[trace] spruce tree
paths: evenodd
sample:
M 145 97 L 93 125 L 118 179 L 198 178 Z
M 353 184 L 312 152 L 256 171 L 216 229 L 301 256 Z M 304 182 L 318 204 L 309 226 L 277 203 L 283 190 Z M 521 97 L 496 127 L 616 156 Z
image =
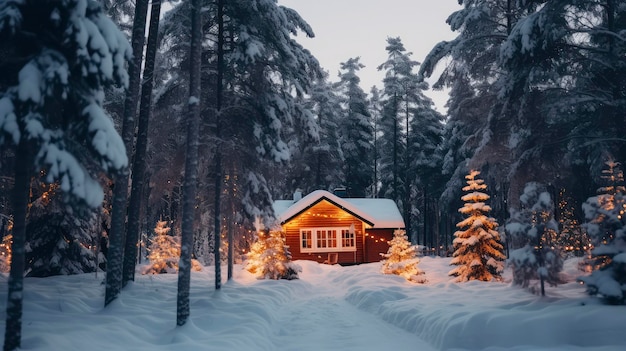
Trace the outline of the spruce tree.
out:
M 467 217 L 456 225 L 462 230 L 457 231 L 453 243 L 455 251 L 450 264 L 459 266 L 448 272 L 452 276 L 456 276 L 458 281 L 480 280 L 485 281 L 500 280 L 504 267 L 505 256 L 503 252 L 500 236 L 496 229 L 498 225 L 495 219 L 485 215 L 492 209 L 484 202 L 490 198 L 484 191 L 487 187 L 483 180 L 475 178 L 481 173 L 473 169 L 466 177 L 468 185 L 462 189 L 468 193 L 461 198 L 466 204 L 458 211 Z
M 520 247 L 510 252 L 510 262 L 513 268 L 513 284 L 528 288 L 532 279 L 539 279 L 541 296 L 545 295 L 544 282 L 554 286 L 562 282 L 560 274 L 563 268 L 563 260 L 560 248 L 553 246 L 552 233 L 558 231 L 558 225 L 553 216 L 554 210 L 554 204 L 550 194 L 543 185 L 535 182 L 529 182 L 525 187 L 520 199 L 522 206 L 521 210 L 511 209 L 511 217 L 506 226 L 512 245 Z M 531 290 L 535 290 L 534 285 Z
M 37 186 L 30 192 L 35 195 L 36 199 L 30 203 L 29 219 L 26 228 L 27 236 L 26 261 L 27 277 L 44 277 L 56 275 L 66 275 L 93 272 L 97 270 L 97 253 L 91 248 L 98 243 L 100 234 L 100 223 L 98 219 L 98 210 L 75 212 L 63 202 L 59 187 L 56 183 L 48 185 L 37 182 Z
M 357 74 L 359 70 L 365 66 L 360 63 L 360 57 L 349 59 L 341 64 L 340 81 L 336 84 L 341 98 L 342 118 L 339 124 L 341 145 L 344 158 L 343 170 L 345 184 L 350 197 L 366 197 L 368 191 L 373 180 L 373 165 L 371 161 L 373 157 L 373 130 L 370 118 L 367 97 L 359 85 L 360 79 Z
M 149 253 L 147 257 L 150 263 L 143 271 L 142 274 L 153 274 L 174 273 L 178 272 L 179 262 L 181 247 L 179 238 L 170 235 L 171 228 L 167 225 L 167 221 L 158 221 L 154 230 L 155 236 L 150 240 L 150 244 L 148 248 Z M 197 271 L 201 271 L 201 264 L 196 260 L 192 259 L 192 270 Z
M 418 283 L 425 283 L 426 279 L 422 276 L 424 272 L 420 270 L 417 266 L 419 262 L 419 258 L 417 258 L 417 246 L 411 245 L 406 234 L 405 230 L 398 229 L 394 231 L 394 238 L 388 242 L 389 246 L 388 252 L 380 255 L 383 257 L 381 272 L 385 274 L 393 274 L 401 276 L 410 281 Z
M 155 236 L 150 240 L 150 244 L 148 248 L 148 254 L 147 258 L 151 263 L 143 270 L 143 274 L 150 274 L 173 273 L 178 272 L 178 262 L 180 255 L 180 243 L 178 239 L 168 234 L 170 233 L 171 228 L 167 226 L 167 221 L 158 221 L 154 230 Z
M 262 232 L 258 233 L 257 241 L 252 245 L 246 261 L 246 270 L 255 275 L 259 279 L 288 279 L 286 280 L 298 279 L 298 272 L 302 271 L 301 267 L 291 261 L 291 254 L 289 251 L 289 246 L 286 245 L 283 233 L 279 231 Z
M 626 234 L 624 230 L 626 220 L 623 216 L 626 212 L 626 190 L 624 186 L 624 176 L 619 164 L 613 161 L 608 161 L 602 177 L 606 182 L 605 186 L 598 189 L 599 195 L 589 198 L 583 206 L 587 221 L 584 225 L 590 236 L 594 247 L 591 253 L 592 274 L 578 279 L 585 284 L 587 292 L 591 295 L 599 297 L 609 304 L 624 304 L 626 300 Z
M 103 108 L 105 86 L 128 86 L 126 64 L 132 55 L 127 39 L 104 13 L 99 2 L 80 0 L 52 1 L 12 0 L 0 2 L 0 32 L 3 54 L 0 59 L 0 145 L 14 145 L 15 154 L 13 200 L 13 256 L 8 286 L 4 350 L 13 350 L 20 347 L 27 207 L 31 175 L 44 171 L 46 183 L 59 182 L 65 200 L 74 210 L 95 209 L 101 205 L 104 197 L 102 189 L 94 174 L 101 171 L 110 174 L 117 174 L 129 164 L 124 145 L 109 116 Z

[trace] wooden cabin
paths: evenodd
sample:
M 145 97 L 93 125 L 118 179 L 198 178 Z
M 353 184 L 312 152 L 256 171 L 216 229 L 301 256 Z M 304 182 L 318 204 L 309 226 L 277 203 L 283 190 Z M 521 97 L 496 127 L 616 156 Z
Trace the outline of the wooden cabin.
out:
M 324 190 L 317 190 L 303 197 L 295 196 L 293 200 L 279 200 L 274 202 L 274 210 L 286 235 L 286 243 L 289 245 L 293 260 L 311 260 L 323 263 L 337 263 L 346 265 L 381 261 L 381 253 L 386 253 L 389 247 L 388 241 L 392 239 L 394 229 L 404 229 L 404 221 L 395 203 L 389 199 L 349 198 L 342 198 Z

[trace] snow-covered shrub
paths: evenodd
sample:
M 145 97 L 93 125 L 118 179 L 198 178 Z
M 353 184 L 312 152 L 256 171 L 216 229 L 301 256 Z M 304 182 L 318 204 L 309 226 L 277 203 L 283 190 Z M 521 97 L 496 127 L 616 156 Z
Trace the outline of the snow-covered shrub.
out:
M 521 210 L 510 209 L 511 217 L 506 226 L 507 234 L 522 247 L 511 251 L 509 259 L 509 263 L 513 270 L 513 284 L 529 288 L 532 280 L 539 279 L 541 284 L 541 293 L 544 294 L 544 281 L 554 286 L 562 282 L 560 274 L 563 268 L 563 260 L 561 252 L 558 247 L 554 246 L 554 233 L 558 232 L 558 223 L 553 219 L 554 207 L 550 194 L 540 183 L 530 182 L 524 187 L 524 193 L 520 196 Z M 533 285 L 532 290 L 536 289 Z
M 169 235 L 171 228 L 167 227 L 167 221 L 158 221 L 154 230 L 155 235 L 150 241 L 150 245 L 148 249 L 148 259 L 151 263 L 143 270 L 142 274 L 151 274 L 174 273 L 178 272 L 178 267 L 181 251 L 179 238 Z M 192 271 L 201 271 L 202 267 L 197 260 L 192 259 Z
M 500 235 L 496 229 L 498 225 L 495 219 L 485 216 L 492 208 L 484 203 L 491 197 L 481 191 L 487 188 L 483 180 L 475 177 L 481 173 L 472 169 L 466 177 L 468 186 L 463 187 L 463 191 L 468 193 L 460 198 L 466 203 L 458 211 L 467 217 L 456 225 L 462 230 L 455 232 L 453 259 L 450 264 L 459 266 L 448 272 L 452 276 L 456 276 L 458 282 L 473 280 L 489 281 L 500 280 L 504 267 L 505 256 L 501 242 Z
M 582 205 L 587 221 L 584 225 L 594 245 L 589 262 L 594 271 L 588 276 L 579 278 L 586 286 L 587 292 L 591 295 L 597 295 L 609 304 L 626 304 L 626 239 L 624 214 L 626 213 L 626 191 L 623 185 L 624 179 L 618 163 L 610 161 L 607 164 L 607 169 L 603 170 L 603 178 L 607 181 L 607 186 L 598 189 L 599 195 L 590 198 Z
M 417 267 L 419 262 L 417 255 L 418 247 L 411 245 L 406 234 L 405 230 L 398 229 L 394 231 L 394 238 L 388 242 L 389 248 L 387 253 L 381 255 L 384 259 L 382 262 L 381 272 L 385 274 L 393 274 L 401 276 L 410 281 L 418 283 L 424 283 L 427 281 L 423 276 L 424 272 Z
M 301 267 L 291 261 L 291 254 L 289 251 L 289 246 L 285 245 L 285 240 L 282 232 L 278 231 L 270 231 L 269 233 L 265 232 L 259 232 L 257 240 L 251 247 L 250 252 L 247 258 L 245 269 L 256 276 L 259 279 L 285 279 L 289 280 L 294 279 L 298 279 L 298 273 L 302 271 Z

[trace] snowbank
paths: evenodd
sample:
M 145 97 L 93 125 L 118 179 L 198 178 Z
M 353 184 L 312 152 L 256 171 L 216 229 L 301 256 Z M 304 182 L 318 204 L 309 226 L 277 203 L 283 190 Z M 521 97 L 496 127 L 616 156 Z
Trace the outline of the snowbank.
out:
M 137 275 L 136 281 L 123 290 L 121 297 L 104 309 L 103 273 L 43 278 L 26 278 L 23 326 L 23 350 L 205 350 L 451 350 L 624 350 L 626 346 L 623 329 L 626 324 L 626 306 L 603 306 L 595 299 L 587 297 L 579 284 L 571 283 L 546 289 L 548 297 L 542 298 L 506 283 L 469 282 L 456 284 L 448 275 L 450 259 L 424 257 L 418 267 L 426 272 L 427 284 L 413 284 L 401 277 L 379 273 L 380 263 L 348 267 L 322 265 L 308 261 L 296 261 L 303 269 L 299 280 L 258 280 L 236 265 L 234 280 L 225 284 L 220 292 L 214 291 L 213 267 L 207 267 L 201 272 L 192 272 L 190 321 L 180 329 L 175 326 L 177 274 Z M 6 304 L 6 275 L 0 275 L 0 285 L 5 287 L 0 293 L 0 324 L 4 324 Z M 579 274 L 575 269 L 576 262 L 568 262 L 567 279 L 573 282 Z M 504 277 L 511 280 L 508 269 Z

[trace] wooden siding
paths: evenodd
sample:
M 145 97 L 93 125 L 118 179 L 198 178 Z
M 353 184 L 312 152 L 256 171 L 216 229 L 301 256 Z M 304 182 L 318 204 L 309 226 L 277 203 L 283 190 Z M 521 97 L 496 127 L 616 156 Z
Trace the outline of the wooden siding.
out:
M 338 257 L 338 263 L 347 264 L 366 263 L 364 255 L 364 227 L 363 222 L 334 205 L 325 200 L 323 200 L 292 219 L 283 225 L 286 236 L 286 243 L 290 248 L 293 260 L 313 260 L 321 263 L 328 258 L 328 251 L 312 252 L 301 253 L 300 248 L 301 244 L 300 239 L 300 229 L 305 228 L 338 227 L 349 227 L 354 224 L 355 232 L 355 239 L 356 251 L 348 252 L 339 252 Z
M 379 262 L 382 258 L 380 254 L 388 252 L 389 246 L 388 242 L 393 239 L 393 229 L 380 229 L 370 228 L 366 229 L 365 242 L 365 250 L 364 255 L 366 262 Z

